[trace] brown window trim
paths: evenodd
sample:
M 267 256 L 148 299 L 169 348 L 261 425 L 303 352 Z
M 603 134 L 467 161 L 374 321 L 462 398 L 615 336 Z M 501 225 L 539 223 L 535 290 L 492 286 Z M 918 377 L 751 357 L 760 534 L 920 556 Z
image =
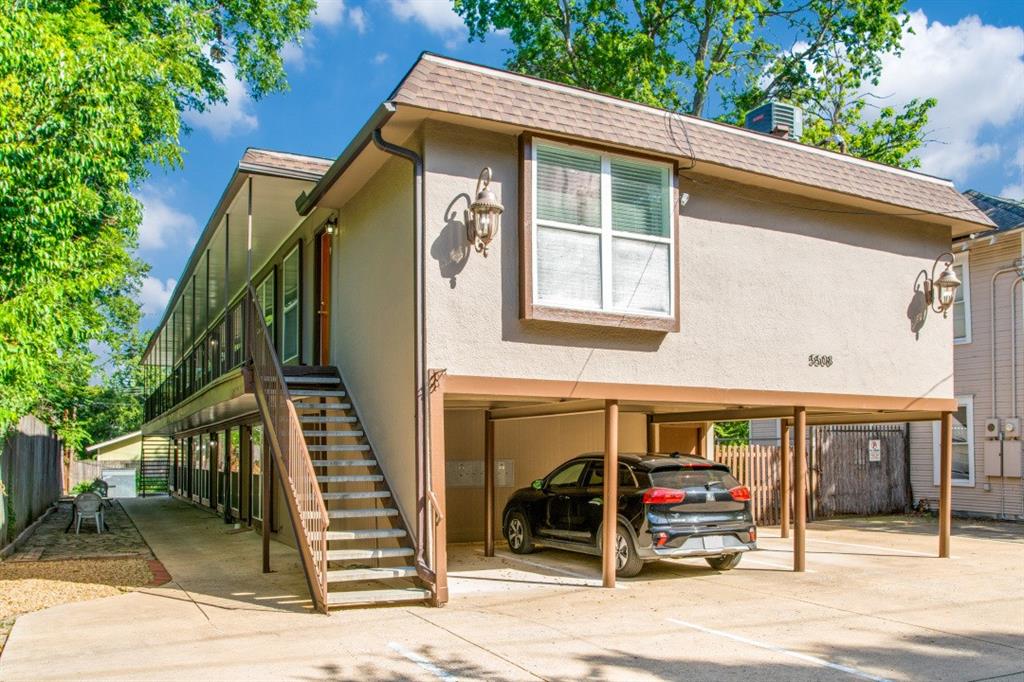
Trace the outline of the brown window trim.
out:
M 543 321 L 607 327 L 664 333 L 680 331 L 680 241 L 678 195 L 678 164 L 674 159 L 629 152 L 621 149 L 551 136 L 535 136 L 531 133 L 523 133 L 519 138 L 519 244 L 520 318 L 525 321 Z M 532 150 L 535 139 L 556 142 L 593 149 L 597 151 L 672 163 L 670 201 L 674 251 L 671 275 L 674 279 L 673 316 L 669 317 L 571 309 L 534 303 L 533 268 L 533 224 L 531 219 L 533 202 L 532 189 L 533 185 Z

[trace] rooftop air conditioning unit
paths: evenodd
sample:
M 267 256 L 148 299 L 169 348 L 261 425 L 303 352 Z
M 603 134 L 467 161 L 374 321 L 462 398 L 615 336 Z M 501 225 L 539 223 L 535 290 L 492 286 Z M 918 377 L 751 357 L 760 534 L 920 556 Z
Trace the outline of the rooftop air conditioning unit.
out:
M 761 133 L 771 134 L 783 127 L 788 128 L 788 133 L 783 137 L 793 140 L 799 140 L 802 135 L 802 110 L 792 105 L 780 102 L 772 101 L 759 107 L 748 113 L 745 119 L 745 127 Z

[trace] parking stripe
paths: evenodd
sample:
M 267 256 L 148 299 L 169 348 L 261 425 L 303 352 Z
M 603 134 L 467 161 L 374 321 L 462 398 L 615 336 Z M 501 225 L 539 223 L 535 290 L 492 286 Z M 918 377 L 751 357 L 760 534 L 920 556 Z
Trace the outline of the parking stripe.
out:
M 520 563 L 538 568 L 549 570 L 585 581 L 585 586 L 601 586 L 602 582 L 601 578 L 593 578 L 588 575 L 564 569 L 544 563 L 532 561 L 496 550 L 495 555 L 505 560 Z M 628 589 L 627 586 L 616 581 L 616 589 Z
M 666 618 L 669 622 L 694 629 L 704 633 L 719 636 L 752 646 L 778 653 L 823 667 L 846 673 L 853 676 L 877 682 L 890 682 L 887 678 L 880 677 L 857 669 L 828 661 L 817 657 L 786 649 L 776 645 L 751 639 L 738 635 L 705 627 L 674 618 Z
M 391 642 L 387 645 L 393 650 L 414 663 L 422 669 L 427 672 L 442 680 L 451 681 L 458 679 L 425 657 L 415 652 L 410 650 L 396 642 Z
M 807 542 L 821 543 L 842 546 L 847 546 L 868 549 L 872 549 L 884 551 L 898 555 L 901 554 L 912 554 L 916 556 L 929 557 L 933 558 L 938 555 L 935 553 L 929 553 L 900 548 L 895 548 L 864 544 L 825 540 L 807 537 Z
M 750 563 L 754 563 L 778 569 L 792 570 L 792 564 L 782 564 L 755 558 L 749 556 L 748 552 L 746 557 L 745 555 L 743 562 Z M 805 573 L 816 573 L 817 571 L 805 568 Z

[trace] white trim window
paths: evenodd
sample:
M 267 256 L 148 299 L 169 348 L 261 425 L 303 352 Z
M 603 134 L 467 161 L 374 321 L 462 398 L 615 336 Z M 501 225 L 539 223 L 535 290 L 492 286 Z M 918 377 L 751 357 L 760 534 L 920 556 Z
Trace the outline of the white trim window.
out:
M 541 306 L 659 317 L 673 317 L 675 298 L 673 268 L 675 253 L 671 206 L 672 188 L 671 165 L 604 153 L 594 150 L 538 140 L 532 147 L 533 275 L 533 303 Z
M 301 334 L 300 329 L 300 276 L 301 264 L 299 246 L 297 245 L 284 258 L 282 266 L 282 344 L 281 349 L 282 363 L 287 364 L 298 361 L 300 353 Z
M 956 290 L 953 308 L 954 344 L 960 344 L 971 343 L 971 314 L 969 255 L 967 251 L 956 255 L 954 261 L 954 270 L 962 284 Z
M 973 487 L 975 483 L 975 453 L 973 396 L 957 396 L 958 408 L 953 417 L 952 485 Z M 933 482 L 936 486 L 940 485 L 941 440 L 940 423 L 936 422 L 933 426 Z

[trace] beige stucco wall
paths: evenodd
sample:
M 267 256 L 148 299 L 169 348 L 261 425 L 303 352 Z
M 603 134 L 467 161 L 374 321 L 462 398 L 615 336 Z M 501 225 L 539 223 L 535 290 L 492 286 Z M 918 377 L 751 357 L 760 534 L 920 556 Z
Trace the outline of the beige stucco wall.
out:
M 428 365 L 451 374 L 901 396 L 952 397 L 951 321 L 932 314 L 916 336 L 908 316 L 916 275 L 948 247 L 949 229 L 908 220 L 807 210 L 783 206 L 800 198 L 711 181 L 681 186 L 691 196 L 681 221 L 680 333 L 640 333 L 560 324 L 523 323 L 519 318 L 517 153 L 515 137 L 428 122 L 425 129 Z M 462 216 L 482 166 L 492 166 L 495 188 L 505 206 L 502 230 L 486 259 L 473 251 L 464 263 L 452 262 L 451 255 L 464 242 Z M 808 367 L 808 354 L 832 354 L 836 363 L 828 369 Z
M 513 486 L 495 487 L 495 537 L 500 539 L 501 515 L 508 498 L 516 489 L 529 486 L 533 480 L 544 477 L 560 464 L 575 456 L 589 452 L 602 451 L 604 447 L 604 424 L 601 413 L 501 421 L 495 422 L 495 458 L 513 460 L 515 477 Z M 448 409 L 445 413 L 445 454 L 447 462 L 464 461 L 482 461 L 484 456 L 485 419 L 483 409 Z M 484 492 L 482 487 L 457 487 L 449 485 L 446 491 L 446 498 L 449 542 L 482 542 L 484 530 Z M 621 413 L 619 428 L 619 447 L 621 452 L 646 452 L 646 416 L 638 413 Z
M 415 465 L 414 432 L 412 256 L 412 174 L 409 162 L 392 158 L 339 213 L 339 228 L 332 247 L 331 360 L 339 369 L 381 467 L 393 489 L 394 499 L 413 532 L 415 528 Z

